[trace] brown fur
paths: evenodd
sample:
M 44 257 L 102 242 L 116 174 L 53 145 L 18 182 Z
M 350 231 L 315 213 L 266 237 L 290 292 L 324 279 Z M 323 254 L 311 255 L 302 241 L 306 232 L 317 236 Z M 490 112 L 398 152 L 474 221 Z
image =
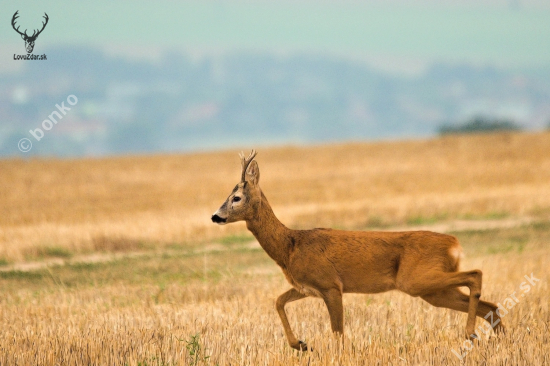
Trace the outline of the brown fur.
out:
M 343 316 L 342 293 L 378 293 L 396 289 L 415 297 L 419 296 L 434 306 L 444 307 L 468 313 L 466 336 L 474 339 L 475 316 L 483 317 L 491 311 L 500 320 L 494 331 L 504 331 L 502 321 L 496 312 L 497 306 L 492 303 L 480 300 L 481 292 L 482 272 L 478 270 L 458 272 L 461 249 L 457 239 L 453 236 L 426 231 L 391 232 L 371 231 L 347 231 L 327 229 L 293 230 L 286 227 L 278 220 L 259 186 L 259 169 L 253 153 L 246 159 L 241 155 L 243 169 L 242 178 L 226 201 L 212 217 L 213 222 L 226 223 L 244 220 L 250 230 L 267 253 L 281 268 L 292 288 L 277 298 L 276 306 L 290 346 L 300 350 L 307 350 L 307 345 L 296 338 L 291 329 L 284 308 L 285 304 L 309 296 L 321 297 L 329 310 L 332 330 L 343 335 Z M 462 285 L 470 289 L 469 297 L 459 290 Z

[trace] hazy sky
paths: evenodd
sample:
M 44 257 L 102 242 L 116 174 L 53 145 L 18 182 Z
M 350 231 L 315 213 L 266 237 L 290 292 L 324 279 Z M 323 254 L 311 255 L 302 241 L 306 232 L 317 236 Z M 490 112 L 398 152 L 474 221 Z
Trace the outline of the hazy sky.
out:
M 11 27 L 11 17 L 17 9 L 21 15 L 18 21 L 22 29 L 40 28 L 43 12 L 47 12 L 50 18 L 49 24 L 37 41 L 35 53 L 40 54 L 46 46 L 54 44 L 93 44 L 114 47 L 122 50 L 137 49 L 144 53 L 153 53 L 161 48 L 185 49 L 195 51 L 243 50 L 286 52 L 307 52 L 328 53 L 366 59 L 382 67 L 414 70 L 422 65 L 436 61 L 477 63 L 522 68 L 550 64 L 550 1 L 494 1 L 462 2 L 458 5 L 448 1 L 433 2 L 387 1 L 200 1 L 108 1 L 104 0 L 92 1 L 61 0 L 57 1 L 33 1 L 1 2 L 0 46 L 2 50 L 0 67 L 13 58 L 13 53 L 24 53 L 24 43 Z

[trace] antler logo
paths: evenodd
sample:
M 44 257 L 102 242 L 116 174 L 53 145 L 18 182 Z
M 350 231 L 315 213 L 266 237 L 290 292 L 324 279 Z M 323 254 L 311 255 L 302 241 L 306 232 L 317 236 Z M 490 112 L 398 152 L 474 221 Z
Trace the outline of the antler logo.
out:
M 35 43 L 35 41 L 39 34 L 43 31 L 47 24 L 49 19 L 47 14 L 45 12 L 45 22 L 42 22 L 43 26 L 39 31 L 35 30 L 31 36 L 27 35 L 27 30 L 23 33 L 19 31 L 19 25 L 16 29 L 16 20 L 19 16 L 18 15 L 18 11 L 12 16 L 12 26 L 15 31 L 20 34 L 25 43 L 26 50 L 28 54 L 32 53 Z

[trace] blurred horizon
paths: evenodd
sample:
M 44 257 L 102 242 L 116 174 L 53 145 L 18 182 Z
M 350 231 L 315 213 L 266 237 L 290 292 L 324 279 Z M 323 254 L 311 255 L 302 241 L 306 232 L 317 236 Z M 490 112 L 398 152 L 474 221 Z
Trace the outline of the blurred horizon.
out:
M 45 155 L 66 156 L 100 156 L 118 154 L 207 150 L 246 145 L 293 144 L 424 137 L 434 136 L 442 125 L 460 124 L 479 117 L 512 121 L 525 130 L 542 130 L 550 125 L 550 3 L 543 1 L 469 1 L 461 3 L 426 1 L 412 3 L 404 1 L 307 1 L 298 3 L 257 1 L 155 2 L 72 2 L 64 0 L 37 3 L 28 1 L 2 5 L 0 37 L 0 157 Z M 39 29 L 45 11 L 50 21 L 37 40 L 33 54 L 47 54 L 47 61 L 15 61 L 13 56 L 25 54 L 24 42 L 11 27 L 11 18 L 18 9 L 20 29 Z M 78 103 L 50 130 L 44 131 L 40 124 L 70 95 L 78 96 Z M 22 154 L 16 147 L 21 138 L 32 140 L 32 151 Z M 34 141 L 29 131 L 41 128 L 44 138 Z

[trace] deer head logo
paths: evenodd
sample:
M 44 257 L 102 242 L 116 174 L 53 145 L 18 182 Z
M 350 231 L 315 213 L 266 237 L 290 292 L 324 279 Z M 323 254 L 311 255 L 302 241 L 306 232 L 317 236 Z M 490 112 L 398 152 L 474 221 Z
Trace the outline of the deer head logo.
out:
M 43 24 L 42 29 L 38 30 L 40 31 L 35 30 L 31 36 L 27 35 L 27 30 L 23 33 L 19 31 L 19 25 L 16 29 L 16 20 L 19 16 L 18 15 L 18 11 L 16 11 L 12 18 L 12 26 L 15 31 L 20 34 L 22 38 L 25 42 L 25 45 L 27 53 L 32 53 L 34 47 L 35 41 L 38 36 L 44 29 L 47 24 L 49 19 L 47 14 L 45 12 L 45 22 L 41 23 Z

